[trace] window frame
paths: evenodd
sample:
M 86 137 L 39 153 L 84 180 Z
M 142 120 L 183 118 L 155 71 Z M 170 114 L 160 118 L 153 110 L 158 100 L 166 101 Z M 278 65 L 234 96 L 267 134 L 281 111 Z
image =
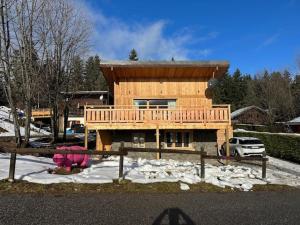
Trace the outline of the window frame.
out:
M 144 132 L 136 132 L 132 133 L 132 147 L 137 148 L 145 148 L 146 145 L 145 134 Z M 138 139 L 138 143 L 135 143 L 134 138 L 137 137 Z M 145 142 L 141 143 L 141 138 L 145 139 L 144 140 L 144 141 Z
M 169 109 L 176 108 L 177 103 L 177 99 L 175 98 L 134 98 L 133 101 L 133 105 L 138 108 L 143 109 L 152 109 L 157 108 L 152 106 L 156 106 L 161 109 Z M 172 102 L 173 100 L 174 106 L 173 104 L 169 105 L 170 104 L 164 105 L 150 105 L 150 101 L 158 101 L 160 100 L 164 101 L 168 101 Z M 135 103 L 138 101 L 146 101 L 146 105 L 139 105 Z
M 166 130 L 164 133 L 164 148 L 167 149 L 173 149 L 190 150 L 195 150 L 193 146 L 193 131 L 191 130 Z M 168 146 L 167 138 L 168 134 L 166 133 L 170 133 L 170 137 L 173 137 L 173 139 L 171 143 L 171 146 Z M 178 134 L 179 132 L 181 136 L 181 146 L 178 146 L 178 142 L 176 142 L 176 137 Z M 188 147 L 184 146 L 185 144 L 185 134 L 188 133 L 189 133 L 189 138 Z

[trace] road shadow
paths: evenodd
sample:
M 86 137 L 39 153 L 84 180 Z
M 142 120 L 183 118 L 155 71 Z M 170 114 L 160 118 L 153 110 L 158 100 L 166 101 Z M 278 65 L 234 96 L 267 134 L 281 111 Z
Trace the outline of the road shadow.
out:
M 180 209 L 178 208 L 170 208 L 166 209 L 156 218 L 152 224 L 155 225 L 195 225 L 196 223 L 186 214 Z

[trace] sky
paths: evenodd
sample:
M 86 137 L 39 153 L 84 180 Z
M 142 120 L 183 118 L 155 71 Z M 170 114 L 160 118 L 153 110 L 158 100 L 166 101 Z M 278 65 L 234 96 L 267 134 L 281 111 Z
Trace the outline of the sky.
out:
M 244 73 L 255 74 L 267 69 L 271 71 L 288 69 L 294 74 L 299 73 L 296 59 L 300 59 L 300 0 L 187 0 L 74 0 L 79 7 L 86 12 L 92 22 L 93 31 L 91 35 L 91 54 L 98 54 L 103 60 L 122 59 L 127 60 L 130 49 L 135 48 L 140 60 L 171 60 L 172 56 L 176 60 L 229 60 L 231 73 L 238 68 Z

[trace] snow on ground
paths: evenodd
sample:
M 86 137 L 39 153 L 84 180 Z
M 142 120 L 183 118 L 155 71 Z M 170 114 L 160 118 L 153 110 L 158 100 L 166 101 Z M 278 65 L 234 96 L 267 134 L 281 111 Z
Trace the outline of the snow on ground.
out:
M 4 106 L 0 106 L 0 127 L 7 131 L 7 132 L 0 133 L 0 136 L 11 137 L 11 136 L 15 136 L 13 120 L 12 119 L 12 115 L 10 115 L 10 108 Z M 42 129 L 39 129 L 32 124 L 30 125 L 31 129 L 31 136 L 38 136 L 49 135 L 52 134 Z M 24 127 L 20 127 L 20 132 L 23 137 L 25 135 L 25 131 Z
M 48 168 L 55 168 L 55 165 L 51 159 L 47 158 L 31 156 L 22 156 L 18 155 L 16 167 L 16 179 L 37 183 L 47 184 L 64 182 L 87 183 L 111 183 L 114 179 L 118 179 L 119 162 L 118 157 L 110 157 L 102 162 L 92 165 L 79 174 L 65 175 L 50 174 L 47 172 Z M 181 182 L 187 184 L 192 184 L 201 182 L 200 173 L 200 165 L 190 162 L 182 162 L 171 160 L 153 160 L 141 159 L 135 160 L 125 157 L 124 162 L 124 178 L 135 183 L 173 182 Z M 300 186 L 300 177 L 279 170 L 267 169 L 267 178 L 265 181 L 261 179 L 261 168 L 252 168 L 244 166 L 235 166 L 231 165 L 223 166 L 214 166 L 206 163 L 205 170 L 205 182 L 213 184 L 222 187 L 228 186 L 233 188 L 237 188 L 246 191 L 250 191 L 254 184 L 284 184 L 294 186 Z M 0 180 L 8 178 L 9 158 L 9 154 L 0 154 Z M 187 185 L 181 185 L 181 189 L 187 189 Z
M 235 132 L 253 133 L 262 134 L 277 135 L 292 136 L 296 136 L 296 137 L 300 136 L 300 134 L 298 133 L 275 133 L 267 132 L 251 131 L 243 129 L 238 128 L 233 130 Z
M 300 175 L 300 165 L 295 163 L 290 162 L 280 159 L 275 158 L 270 156 L 268 156 L 269 162 L 269 164 L 278 168 L 283 169 L 290 171 L 295 172 L 295 173 Z

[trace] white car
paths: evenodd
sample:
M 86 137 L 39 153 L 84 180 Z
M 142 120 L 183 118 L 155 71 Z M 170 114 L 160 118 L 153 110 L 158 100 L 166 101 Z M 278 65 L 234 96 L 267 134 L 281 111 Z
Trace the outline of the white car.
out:
M 234 137 L 229 140 L 229 144 L 230 154 L 232 156 L 239 156 L 243 157 L 250 156 L 264 156 L 265 154 L 265 147 L 263 143 L 257 138 L 249 137 Z M 226 155 L 226 141 L 222 146 L 220 151 L 218 151 L 219 155 Z

